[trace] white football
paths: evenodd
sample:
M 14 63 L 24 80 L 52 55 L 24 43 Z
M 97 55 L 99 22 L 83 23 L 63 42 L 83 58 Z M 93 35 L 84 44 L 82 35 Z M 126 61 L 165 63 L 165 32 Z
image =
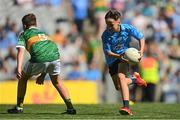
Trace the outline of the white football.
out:
M 135 48 L 128 48 L 125 52 L 125 58 L 129 60 L 130 62 L 137 63 L 140 61 L 140 59 L 139 61 L 140 55 L 137 49 Z

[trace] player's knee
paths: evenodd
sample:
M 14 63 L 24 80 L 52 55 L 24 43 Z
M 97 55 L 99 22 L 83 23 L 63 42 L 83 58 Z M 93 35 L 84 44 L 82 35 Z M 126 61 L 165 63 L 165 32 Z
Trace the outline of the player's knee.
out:
M 126 78 L 124 74 L 120 73 L 118 75 L 118 79 L 121 84 L 124 83 L 128 84 L 126 80 Z
M 121 82 L 122 81 L 125 79 L 125 75 L 124 75 L 121 73 L 118 74 L 118 78 Z
M 51 80 L 53 85 L 56 86 L 58 85 L 58 81 L 56 80 Z
M 50 75 L 51 81 L 54 86 L 57 86 L 59 82 L 58 81 L 58 76 L 56 75 Z
M 30 75 L 23 73 L 21 78 L 20 81 L 24 82 L 28 82 L 27 81 L 30 77 Z

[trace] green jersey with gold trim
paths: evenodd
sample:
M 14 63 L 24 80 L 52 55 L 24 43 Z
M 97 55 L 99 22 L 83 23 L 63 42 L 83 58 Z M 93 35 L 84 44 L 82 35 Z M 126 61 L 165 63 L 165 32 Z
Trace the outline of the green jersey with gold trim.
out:
M 21 47 L 26 48 L 29 52 L 31 56 L 30 62 L 36 63 L 49 62 L 59 59 L 60 55 L 57 45 L 52 41 L 46 33 L 35 27 L 31 27 L 20 34 L 19 37 L 18 42 L 16 47 Z

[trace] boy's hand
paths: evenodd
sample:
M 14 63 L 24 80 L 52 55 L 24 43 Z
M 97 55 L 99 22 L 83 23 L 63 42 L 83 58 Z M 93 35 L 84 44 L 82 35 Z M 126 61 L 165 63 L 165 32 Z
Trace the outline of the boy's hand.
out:
M 46 75 L 46 73 L 41 73 L 41 75 L 37 77 L 36 82 L 36 84 L 41 85 L 45 84 L 44 83 L 44 79 Z
M 120 58 L 122 60 L 125 62 L 129 62 L 129 60 L 125 58 L 124 59 L 124 55 L 121 55 Z
M 16 77 L 20 80 L 22 77 L 22 70 L 18 69 L 16 71 Z
M 143 52 L 141 51 L 139 51 L 140 56 L 139 60 L 140 62 L 143 56 Z

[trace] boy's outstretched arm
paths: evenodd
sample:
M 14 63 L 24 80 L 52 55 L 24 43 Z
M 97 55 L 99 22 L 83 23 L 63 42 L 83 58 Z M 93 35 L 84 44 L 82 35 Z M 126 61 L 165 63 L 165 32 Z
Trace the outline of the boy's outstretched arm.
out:
M 25 49 L 21 47 L 18 47 L 17 50 L 18 50 L 17 57 L 17 78 L 20 80 L 22 76 L 22 66 L 24 53 Z
M 139 42 L 140 48 L 140 52 L 139 50 L 141 57 L 141 59 L 144 53 L 145 40 L 145 38 L 142 38 Z

